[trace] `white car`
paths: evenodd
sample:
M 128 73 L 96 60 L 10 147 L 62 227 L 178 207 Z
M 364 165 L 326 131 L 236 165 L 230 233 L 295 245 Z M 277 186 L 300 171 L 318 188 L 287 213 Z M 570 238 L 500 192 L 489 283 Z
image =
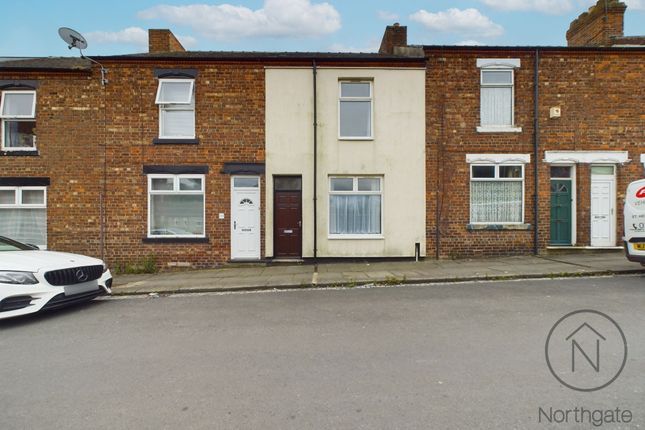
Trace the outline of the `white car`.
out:
M 624 218 L 624 223 L 625 235 L 623 239 L 628 260 L 641 263 L 645 267 L 645 178 L 629 184 L 625 195 Z
M 66 306 L 94 299 L 99 295 L 111 293 L 112 277 L 108 268 L 100 259 L 74 254 L 40 250 L 35 246 L 25 244 L 0 236 L 0 319 L 8 318 Z

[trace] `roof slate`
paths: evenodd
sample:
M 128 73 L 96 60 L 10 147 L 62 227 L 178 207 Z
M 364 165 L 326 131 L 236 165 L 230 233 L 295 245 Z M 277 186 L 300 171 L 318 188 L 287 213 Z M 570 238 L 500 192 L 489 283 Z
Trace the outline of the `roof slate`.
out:
M 74 57 L 39 57 L 31 58 L 9 57 L 0 58 L 0 70 L 5 69 L 24 69 L 37 70 L 41 69 L 52 70 L 91 70 L 91 62 L 86 59 Z

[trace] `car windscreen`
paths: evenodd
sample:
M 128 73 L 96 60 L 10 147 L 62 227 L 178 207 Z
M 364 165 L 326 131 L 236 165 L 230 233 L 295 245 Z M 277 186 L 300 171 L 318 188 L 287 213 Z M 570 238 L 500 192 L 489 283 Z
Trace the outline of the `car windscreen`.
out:
M 25 244 L 9 239 L 5 237 L 0 237 L 0 252 L 5 251 L 15 251 L 34 250 L 34 247 L 29 245 Z

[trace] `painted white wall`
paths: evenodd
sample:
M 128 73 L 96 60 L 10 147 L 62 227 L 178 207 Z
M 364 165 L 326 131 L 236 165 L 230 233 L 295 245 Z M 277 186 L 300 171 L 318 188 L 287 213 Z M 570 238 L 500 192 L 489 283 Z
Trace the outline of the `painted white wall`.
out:
M 421 255 L 425 255 L 425 69 L 368 68 L 319 68 L 317 77 L 318 117 L 318 257 L 387 257 L 414 256 L 414 246 L 417 241 L 421 244 Z M 313 78 L 311 68 L 266 68 L 266 81 L 266 256 L 273 256 L 273 175 L 303 175 L 303 257 L 313 257 Z M 329 175 L 383 175 L 383 239 L 328 239 Z M 338 140 L 338 84 L 344 78 L 363 78 L 373 80 L 374 139 L 366 141 Z

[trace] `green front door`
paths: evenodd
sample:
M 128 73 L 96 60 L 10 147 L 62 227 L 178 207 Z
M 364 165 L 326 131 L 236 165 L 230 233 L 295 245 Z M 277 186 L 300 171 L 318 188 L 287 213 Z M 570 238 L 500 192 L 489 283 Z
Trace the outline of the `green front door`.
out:
M 554 245 L 571 245 L 572 223 L 572 189 L 571 191 L 572 181 L 569 179 L 551 179 L 551 211 L 550 234 L 550 243 Z

